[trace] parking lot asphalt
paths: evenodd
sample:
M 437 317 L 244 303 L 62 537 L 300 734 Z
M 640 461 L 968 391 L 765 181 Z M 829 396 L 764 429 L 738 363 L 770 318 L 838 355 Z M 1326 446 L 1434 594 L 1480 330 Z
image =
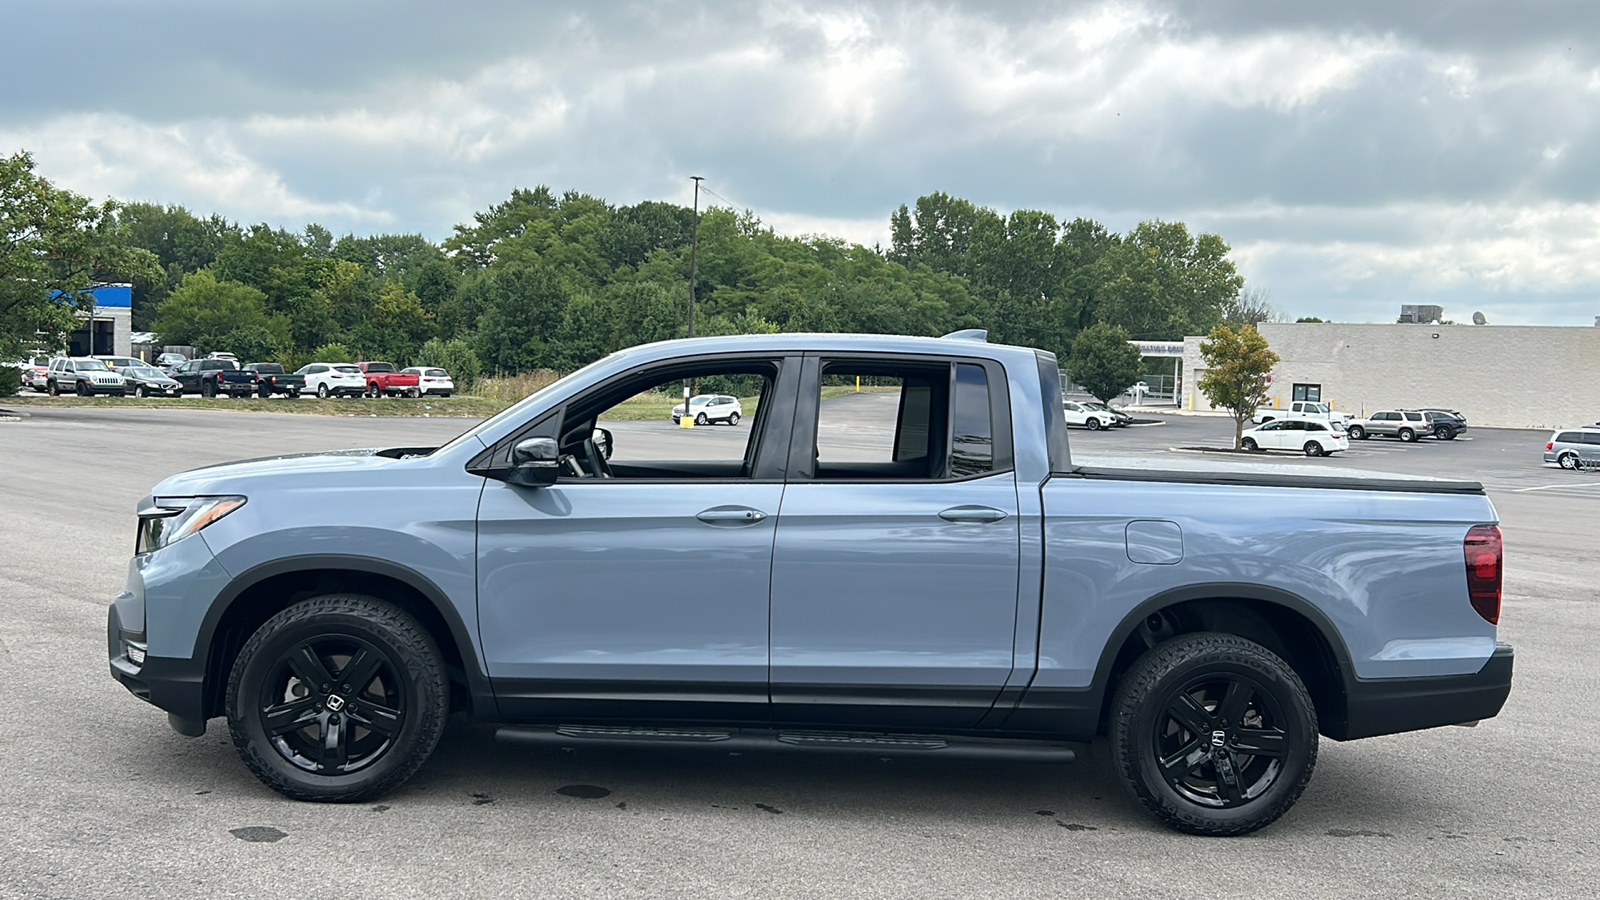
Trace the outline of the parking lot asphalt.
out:
M 336 807 L 288 802 L 258 783 L 238 760 L 219 719 L 202 739 L 185 739 L 107 676 L 104 641 L 105 603 L 122 585 L 133 541 L 133 504 L 167 473 L 231 459 L 328 448 L 439 443 L 470 425 L 462 420 L 322 417 L 169 410 L 52 408 L 0 426 L 0 666 L 7 687 L 0 695 L 0 897 L 335 895 L 369 897 L 967 897 L 1592 897 L 1600 877 L 1600 781 L 1592 773 L 1599 740 L 1595 551 L 1600 528 L 1600 474 L 1565 472 L 1538 462 L 1546 433 L 1476 429 L 1454 442 L 1361 442 L 1342 460 L 1267 457 L 1284 466 L 1336 466 L 1484 481 L 1501 515 L 1508 555 L 1501 637 L 1518 646 L 1516 684 L 1503 715 L 1471 729 L 1451 728 L 1344 743 L 1324 742 L 1317 772 L 1300 803 L 1280 823 L 1245 839 L 1199 839 L 1165 831 L 1122 793 L 1100 743 L 1071 766 L 595 750 L 572 753 L 498 745 L 487 728 L 455 719 L 431 762 L 405 787 L 380 802 Z M 1070 435 L 1077 458 L 1139 456 L 1160 467 L 1176 447 L 1224 443 L 1232 434 L 1227 419 L 1169 416 L 1162 425 Z M 742 447 L 750 424 L 682 433 L 665 422 L 616 423 L 617 442 L 642 456 L 664 447 Z

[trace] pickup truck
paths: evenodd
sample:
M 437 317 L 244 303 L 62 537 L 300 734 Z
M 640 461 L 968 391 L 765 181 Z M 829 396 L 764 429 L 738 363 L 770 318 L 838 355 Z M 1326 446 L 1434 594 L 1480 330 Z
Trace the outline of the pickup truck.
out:
M 384 362 L 360 362 L 356 364 L 363 374 L 366 381 L 366 394 L 371 397 L 405 395 L 415 397 L 421 397 L 420 379 L 416 373 L 398 371 L 392 363 Z
M 305 376 L 298 373 L 288 373 L 280 363 L 250 363 L 243 367 L 245 371 L 255 372 L 257 379 L 258 397 L 268 398 L 276 394 L 283 394 L 292 398 L 299 396 L 306 386 Z
M 166 478 L 138 506 L 136 553 L 106 626 L 111 675 L 191 737 L 222 716 L 243 763 L 268 786 L 295 800 L 359 802 L 395 789 L 426 763 L 454 709 L 495 725 L 502 740 L 569 747 L 613 744 L 1063 762 L 1102 734 L 1123 787 L 1166 825 L 1195 834 L 1245 834 L 1288 811 L 1313 774 L 1320 736 L 1341 741 L 1492 718 L 1510 693 L 1513 649 L 1498 641 L 1502 555 L 1496 513 L 1479 484 L 1323 469 L 1310 476 L 1259 464 L 1096 465 L 1071 458 L 1054 357 L 979 339 L 777 334 L 668 341 L 617 352 L 559 380 L 441 446 L 305 453 L 204 468 Z M 759 397 L 749 428 L 727 440 L 608 417 L 640 394 L 717 380 Z M 856 376 L 873 378 L 875 392 L 830 394 Z
M 186 361 L 174 367 L 168 375 L 180 384 L 180 393 L 198 393 L 205 397 L 228 396 L 247 396 L 257 391 L 257 375 L 253 372 L 239 370 L 236 360 L 213 357 Z
M 1328 406 L 1319 402 L 1294 401 L 1286 408 L 1263 408 L 1254 415 L 1253 422 L 1258 425 L 1278 419 L 1299 420 L 1314 420 L 1328 422 L 1346 423 L 1353 418 L 1352 414 L 1344 412 L 1335 412 Z

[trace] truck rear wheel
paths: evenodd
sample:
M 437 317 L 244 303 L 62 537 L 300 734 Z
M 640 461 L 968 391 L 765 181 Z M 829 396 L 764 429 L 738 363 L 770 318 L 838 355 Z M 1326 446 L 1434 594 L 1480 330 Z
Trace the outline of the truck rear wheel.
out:
M 331 594 L 304 600 L 273 616 L 252 635 L 233 664 L 227 687 L 226 712 L 234 745 L 247 766 L 266 784 L 291 799 L 326 802 L 360 802 L 382 795 L 410 778 L 431 755 L 443 731 L 450 693 L 441 656 L 433 639 L 410 614 L 378 598 L 355 594 Z
M 1258 644 L 1235 635 L 1204 632 L 1180 636 L 1148 650 L 1124 677 L 1116 693 L 1111 712 L 1111 746 L 1118 775 L 1129 793 L 1172 829 L 1194 834 L 1225 836 L 1248 834 L 1275 821 L 1295 803 L 1310 778 L 1317 758 L 1318 730 L 1315 708 L 1301 679 L 1282 659 Z

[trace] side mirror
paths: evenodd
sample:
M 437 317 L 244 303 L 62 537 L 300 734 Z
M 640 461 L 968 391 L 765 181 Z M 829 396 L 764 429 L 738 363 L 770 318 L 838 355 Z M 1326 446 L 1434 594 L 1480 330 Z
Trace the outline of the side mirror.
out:
M 559 471 L 559 447 L 555 439 L 547 437 L 536 437 L 523 440 L 514 446 L 511 457 L 513 468 L 511 483 L 527 486 L 542 486 L 555 484 Z
M 591 437 L 593 442 L 602 455 L 604 459 L 608 460 L 611 458 L 613 450 L 613 439 L 610 431 L 603 428 L 595 428 Z

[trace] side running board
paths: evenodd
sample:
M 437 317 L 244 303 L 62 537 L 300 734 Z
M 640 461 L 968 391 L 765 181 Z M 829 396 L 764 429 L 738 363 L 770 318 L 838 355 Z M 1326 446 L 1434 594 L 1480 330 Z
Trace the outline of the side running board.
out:
M 643 747 L 647 746 L 700 747 L 721 752 L 810 751 L 858 754 L 877 757 L 908 757 L 1003 760 L 1045 763 L 1065 763 L 1075 760 L 1075 749 L 1064 743 L 951 736 L 783 730 L 560 725 L 555 727 L 503 726 L 496 730 L 497 739 L 508 742 L 562 747 L 597 746 Z

